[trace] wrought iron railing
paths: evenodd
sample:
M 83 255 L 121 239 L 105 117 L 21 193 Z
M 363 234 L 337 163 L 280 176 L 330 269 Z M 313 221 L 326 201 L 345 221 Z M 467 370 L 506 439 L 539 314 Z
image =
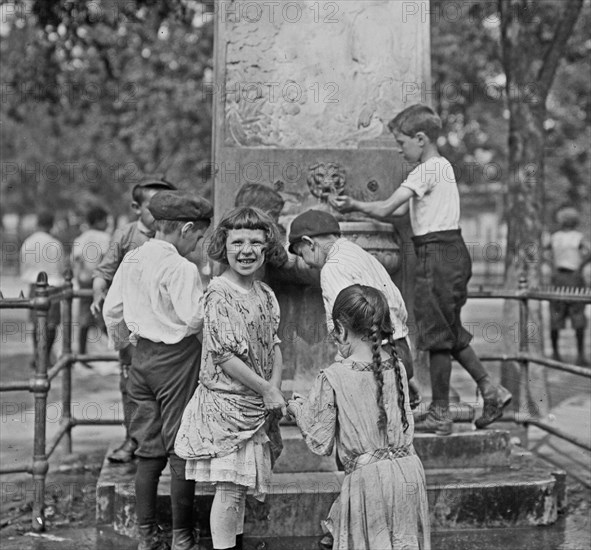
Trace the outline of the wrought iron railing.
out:
M 0 392 L 30 391 L 34 396 L 34 427 L 33 456 L 31 462 L 0 467 L 0 474 L 28 473 L 33 475 L 34 493 L 32 512 L 32 529 L 37 532 L 45 530 L 44 506 L 46 478 L 49 466 L 48 460 L 63 439 L 67 453 L 72 453 L 72 428 L 81 425 L 108 425 L 121 424 L 117 419 L 80 419 L 72 416 L 72 365 L 77 361 L 118 361 L 117 354 L 72 354 L 72 299 L 88 296 L 92 291 L 79 291 L 73 289 L 71 272 L 66 272 L 66 282 L 59 288 L 49 288 L 46 273 L 42 272 L 38 275 L 33 298 L 25 298 L 23 294 L 17 298 L 4 298 L 0 292 L 0 309 L 23 309 L 36 310 L 36 320 L 35 370 L 33 375 L 28 381 L 0 381 Z M 62 351 L 60 356 L 53 365 L 49 365 L 47 318 L 51 302 L 60 301 L 63 332 Z M 52 440 L 48 442 L 46 437 L 47 415 L 47 399 L 53 380 L 62 373 L 61 388 L 61 404 L 63 412 L 58 430 Z
M 118 361 L 117 354 L 73 354 L 72 349 L 72 299 L 90 296 L 91 290 L 73 290 L 71 273 L 66 273 L 66 283 L 58 288 L 49 288 L 46 273 L 40 273 L 35 286 L 34 297 L 4 298 L 0 292 L 0 309 L 32 309 L 36 311 L 37 344 L 35 351 L 35 372 L 28 381 L 9 381 L 0 383 L 0 392 L 28 391 L 34 394 L 35 403 L 33 455 L 32 462 L 0 467 L 0 474 L 28 473 L 32 475 L 35 488 L 32 515 L 32 530 L 39 532 L 45 529 L 44 509 L 46 477 L 49 465 L 48 460 L 63 439 L 68 453 L 72 451 L 72 429 L 80 425 L 112 425 L 121 423 L 116 419 L 80 419 L 72 416 L 72 365 L 77 361 Z M 526 279 L 521 279 L 517 291 L 502 289 L 470 291 L 469 298 L 506 299 L 519 301 L 519 351 L 513 354 L 492 354 L 479 357 L 484 361 L 516 362 L 521 367 L 521 384 L 526 396 L 529 396 L 528 367 L 532 363 L 591 379 L 591 369 L 552 360 L 530 352 L 527 332 L 529 313 L 528 301 L 533 300 L 564 301 L 591 304 L 591 289 L 528 289 Z M 47 317 L 50 304 L 60 300 L 62 311 L 63 342 L 61 355 L 51 367 L 48 362 Z M 62 386 L 61 400 L 63 413 L 58 431 L 49 443 L 46 437 L 47 397 L 53 381 L 61 372 Z M 504 419 L 526 425 L 533 425 L 587 450 L 591 450 L 588 443 L 545 423 L 534 415 L 518 413 Z
M 522 277 L 519 282 L 519 288 L 515 291 L 504 289 L 487 290 L 481 289 L 469 292 L 469 298 L 504 299 L 515 300 L 519 301 L 518 334 L 519 350 L 514 354 L 491 354 L 479 356 L 482 361 L 499 361 L 504 365 L 514 362 L 520 366 L 520 395 L 515 396 L 519 410 L 521 395 L 528 401 L 522 411 L 509 416 L 505 416 L 503 420 L 516 422 L 525 426 L 535 426 L 549 433 L 584 449 L 591 451 L 591 446 L 588 441 L 583 441 L 543 421 L 536 412 L 535 407 L 529 405 L 532 403 L 529 382 L 529 364 L 534 364 L 586 378 L 591 378 L 591 368 L 576 365 L 547 358 L 530 351 L 530 339 L 528 335 L 529 311 L 529 300 L 556 302 L 591 304 L 591 288 L 546 287 L 537 289 L 529 289 L 526 278 Z

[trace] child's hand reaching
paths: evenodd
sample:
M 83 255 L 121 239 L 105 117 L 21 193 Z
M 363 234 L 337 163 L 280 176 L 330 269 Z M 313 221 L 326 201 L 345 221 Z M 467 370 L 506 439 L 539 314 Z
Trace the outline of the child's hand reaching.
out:
M 300 395 L 294 392 L 291 399 L 287 402 L 287 412 L 291 417 L 295 419 L 303 404 L 304 398 Z
M 270 384 L 267 390 L 262 394 L 265 409 L 269 411 L 281 411 L 282 416 L 286 414 L 286 402 L 281 391 L 274 385 Z
M 354 204 L 354 200 L 350 197 L 345 195 L 341 195 L 337 196 L 332 196 L 328 199 L 330 204 L 337 210 L 342 213 L 349 212 L 355 210 Z

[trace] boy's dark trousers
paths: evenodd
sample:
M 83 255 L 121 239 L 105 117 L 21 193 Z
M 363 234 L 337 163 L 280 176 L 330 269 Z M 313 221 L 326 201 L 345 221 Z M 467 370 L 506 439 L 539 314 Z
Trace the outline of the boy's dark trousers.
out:
M 174 454 L 174 443 L 185 407 L 195 391 L 198 381 L 201 351 L 201 344 L 193 334 L 176 344 L 156 343 L 140 338 L 134 351 L 127 389 L 135 407 L 131 421 L 130 434 L 139 444 L 136 451 L 139 461 L 135 479 L 136 491 L 136 512 L 139 526 L 156 526 L 156 506 L 158 479 L 168 460 L 171 468 L 171 491 L 173 526 L 173 534 L 193 532 L 193 505 L 195 482 L 185 480 L 185 461 Z
M 135 406 L 129 395 L 128 388 L 129 375 L 131 367 L 133 351 L 133 346 L 131 345 L 119 352 L 119 363 L 120 369 L 119 386 L 123 411 L 123 419 L 126 435 L 125 439 L 122 445 L 113 451 L 108 457 L 109 461 L 117 463 L 126 463 L 131 461 L 137 448 L 137 443 L 132 437 L 130 433 L 130 426 L 131 420 Z

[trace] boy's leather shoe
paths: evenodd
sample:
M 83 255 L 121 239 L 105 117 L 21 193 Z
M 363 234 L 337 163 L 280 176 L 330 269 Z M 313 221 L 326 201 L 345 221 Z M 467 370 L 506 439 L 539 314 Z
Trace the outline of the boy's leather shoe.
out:
M 446 436 L 451 434 L 453 429 L 453 422 L 449 417 L 447 409 L 442 409 L 441 407 L 437 407 L 432 404 L 429 407 L 426 417 L 422 421 L 415 423 L 415 431 L 420 432 L 429 432 L 434 433 L 437 435 Z
M 333 548 L 334 540 L 332 536 L 332 534 L 328 533 L 322 537 L 318 542 L 318 545 L 321 550 L 330 550 Z
M 475 421 L 476 428 L 483 429 L 498 419 L 503 415 L 503 409 L 512 401 L 512 395 L 507 389 L 500 385 L 489 390 L 483 395 L 484 403 L 482 416 Z
M 140 542 L 136 550 L 170 550 L 170 546 L 164 539 L 164 535 L 157 525 L 153 524 L 140 526 L 139 527 Z
M 204 550 L 204 547 L 198 544 L 198 534 L 194 528 L 181 528 L 179 529 L 173 529 L 172 545 L 171 550 Z
M 127 438 L 122 445 L 115 450 L 107 457 L 110 462 L 115 463 L 128 463 L 132 461 L 134 457 L 134 453 L 138 446 L 136 442 L 131 438 Z

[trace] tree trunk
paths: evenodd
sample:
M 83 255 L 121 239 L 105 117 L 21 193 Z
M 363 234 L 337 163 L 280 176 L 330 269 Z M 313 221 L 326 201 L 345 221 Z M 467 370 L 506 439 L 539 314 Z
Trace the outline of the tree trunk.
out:
M 507 202 L 506 206 L 508 229 L 505 271 L 505 285 L 509 288 L 518 288 L 518 279 L 525 277 L 530 288 L 539 286 L 541 275 L 541 246 L 544 212 L 544 172 L 546 100 L 566 44 L 582 8 L 583 0 L 533 2 L 529 0 L 498 0 L 501 19 L 501 37 L 510 116 L 509 131 L 509 178 L 507 182 Z M 544 368 L 531 365 L 528 372 L 530 392 L 520 391 L 519 365 L 505 365 L 502 380 L 515 394 L 514 410 L 544 417 L 548 412 L 547 386 Z M 538 354 L 543 353 L 543 331 L 540 303 L 534 300 L 529 303 L 529 323 L 526 329 L 526 342 L 519 334 L 519 308 L 515 300 L 506 300 L 504 307 L 504 318 L 512 329 L 505 331 L 504 341 L 507 354 L 526 349 Z

